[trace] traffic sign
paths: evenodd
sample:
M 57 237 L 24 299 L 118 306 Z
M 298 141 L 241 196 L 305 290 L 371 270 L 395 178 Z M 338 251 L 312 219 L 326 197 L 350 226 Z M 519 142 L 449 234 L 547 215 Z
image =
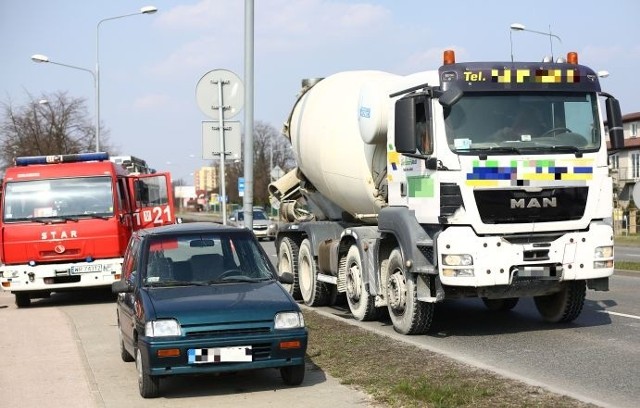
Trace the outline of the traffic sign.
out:
M 207 72 L 198 82 L 196 88 L 196 95 L 197 103 L 202 112 L 213 119 L 220 119 L 220 95 L 222 98 L 222 115 L 225 120 L 236 116 L 243 107 L 244 103 L 244 85 L 238 76 L 234 73 L 228 70 L 222 69 L 217 69 Z M 220 84 L 222 88 L 220 91 Z
M 240 197 L 244 197 L 245 187 L 245 181 L 244 177 L 239 177 L 238 180 L 238 192 Z

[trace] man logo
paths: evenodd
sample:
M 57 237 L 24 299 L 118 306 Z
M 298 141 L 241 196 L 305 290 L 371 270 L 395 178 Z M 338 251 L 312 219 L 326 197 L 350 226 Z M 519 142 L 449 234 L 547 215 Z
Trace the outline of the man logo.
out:
M 526 198 L 515 199 L 511 199 L 510 204 L 510 209 L 518 209 L 541 208 L 553 208 L 557 207 L 557 201 L 556 197 L 544 197 L 540 199 L 536 198 L 524 199 Z

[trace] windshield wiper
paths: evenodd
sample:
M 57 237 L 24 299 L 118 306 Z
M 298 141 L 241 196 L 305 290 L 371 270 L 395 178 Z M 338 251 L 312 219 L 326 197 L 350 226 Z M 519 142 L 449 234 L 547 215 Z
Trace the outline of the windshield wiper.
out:
M 184 286 L 207 286 L 209 283 L 177 280 L 162 280 L 164 281 L 151 282 L 147 282 L 146 287 L 161 287 Z
M 526 150 L 545 151 L 563 152 L 574 153 L 578 157 L 582 157 L 582 150 L 576 146 L 570 145 L 548 145 L 544 146 L 537 146 L 527 147 Z
M 217 281 L 220 282 L 258 282 L 272 279 L 270 278 L 257 278 L 240 275 L 235 275 L 231 276 L 225 277 Z

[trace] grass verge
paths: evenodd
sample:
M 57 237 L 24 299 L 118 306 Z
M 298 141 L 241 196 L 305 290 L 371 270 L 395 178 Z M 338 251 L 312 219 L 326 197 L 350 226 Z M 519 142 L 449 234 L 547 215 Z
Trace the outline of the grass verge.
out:
M 540 388 L 502 377 L 492 372 L 465 365 L 443 356 L 321 315 L 311 310 L 305 310 L 304 315 L 309 332 L 308 357 L 312 362 L 345 384 L 361 390 L 371 396 L 374 405 L 392 407 L 594 407 L 592 405 L 550 392 Z

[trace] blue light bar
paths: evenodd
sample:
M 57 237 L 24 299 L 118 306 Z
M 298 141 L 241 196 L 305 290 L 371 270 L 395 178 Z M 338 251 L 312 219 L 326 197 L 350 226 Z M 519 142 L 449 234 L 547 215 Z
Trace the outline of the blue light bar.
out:
M 87 153 L 63 155 L 37 156 L 31 156 L 19 157 L 15 159 L 15 166 L 24 166 L 38 164 L 49 164 L 66 163 L 109 160 L 109 155 L 105 152 L 97 152 L 93 153 Z

